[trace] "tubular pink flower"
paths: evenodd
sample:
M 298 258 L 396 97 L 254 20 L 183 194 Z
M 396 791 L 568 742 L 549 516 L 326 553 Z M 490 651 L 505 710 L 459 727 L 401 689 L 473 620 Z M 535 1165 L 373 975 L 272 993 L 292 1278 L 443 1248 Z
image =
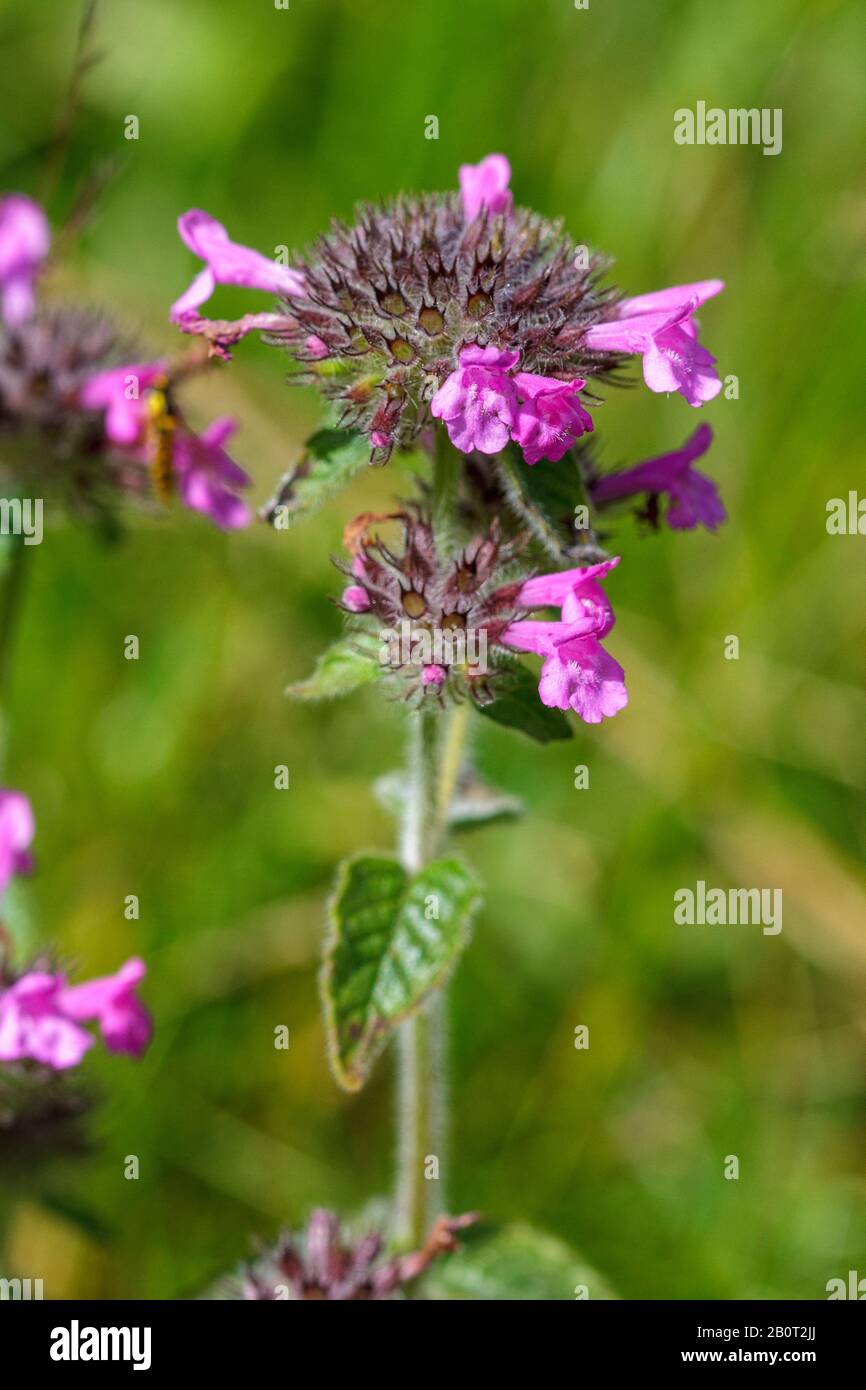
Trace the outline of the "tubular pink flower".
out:
M 13 327 L 31 317 L 35 303 L 34 284 L 42 264 L 48 254 L 51 239 L 49 224 L 41 208 L 34 201 L 21 194 L 9 194 L 0 199 L 0 313 L 8 326 Z
M 235 494 L 235 489 L 250 486 L 250 478 L 230 457 L 223 447 L 237 427 L 237 422 L 230 417 L 218 417 L 199 436 L 182 429 L 175 440 L 173 464 L 181 497 L 186 506 L 207 516 L 221 529 L 233 530 L 245 527 L 251 521 L 251 513 L 245 502 Z
M 371 606 L 371 601 L 365 589 L 360 586 L 354 585 L 348 587 L 342 592 L 341 603 L 343 607 L 354 613 L 360 613 L 368 611 Z
M 522 447 L 526 464 L 533 465 L 544 458 L 558 462 L 581 435 L 593 429 L 592 419 L 580 402 L 579 393 L 586 382 L 581 378 L 565 381 L 534 374 L 519 372 L 513 377 L 519 400 L 512 437 Z
M 628 703 L 623 669 L 602 647 L 600 639 L 609 632 L 615 621 L 611 605 L 597 581 L 620 562 L 617 557 L 595 565 L 536 577 L 524 583 L 515 600 L 516 605 L 527 607 L 560 606 L 561 612 L 559 621 L 520 620 L 509 625 L 502 634 L 500 641 L 518 650 L 532 652 L 544 657 L 539 686 L 539 696 L 545 705 L 575 711 L 584 722 L 597 723 L 615 714 Z
M 508 159 L 503 154 L 490 154 L 477 165 L 466 164 L 459 167 L 459 178 L 465 218 L 469 223 L 485 208 L 492 214 L 509 213 L 513 205 L 513 198 L 509 188 L 511 169 Z
M 709 280 L 664 290 L 625 300 L 618 307 L 618 319 L 588 327 L 583 338 L 584 346 L 601 350 L 640 354 L 643 359 L 644 380 L 651 390 L 658 392 L 679 391 L 691 406 L 696 407 L 716 396 L 723 386 L 713 367 L 716 360 L 697 340 L 697 330 L 693 317 L 696 308 L 723 289 L 723 281 Z
M 615 620 L 612 607 L 599 581 L 620 563 L 620 557 L 612 557 L 597 564 L 533 577 L 522 584 L 515 601 L 515 605 L 526 609 L 551 606 L 561 608 L 561 621 L 572 626 L 583 624 L 585 631 L 592 632 L 599 637 L 605 636 L 613 627 Z
M 173 321 L 180 322 L 210 298 L 217 284 L 232 285 L 261 290 L 280 296 L 297 297 L 305 293 L 304 277 L 301 273 L 279 264 L 258 252 L 230 240 L 226 228 L 207 213 L 193 208 L 178 219 L 178 230 L 186 245 L 205 262 L 205 268 L 195 278 L 187 290 L 172 306 L 170 315 Z
M 665 517 L 667 524 L 674 529 L 690 529 L 700 524 L 713 532 L 727 517 L 714 481 L 692 467 L 694 460 L 706 453 L 713 439 L 713 432 L 707 424 L 697 429 L 680 449 L 649 459 L 629 469 L 600 478 L 592 487 L 593 502 L 599 506 L 641 493 L 666 494 L 670 500 Z
M 30 872 L 33 863 L 29 848 L 35 833 L 35 822 L 30 801 L 23 793 L 9 789 L 0 789 L 0 896 L 4 893 L 13 875 Z
M 462 452 L 468 454 L 474 450 L 493 455 L 502 450 L 509 441 L 516 419 L 517 397 L 513 381 L 507 374 L 519 361 L 519 352 L 489 346 L 484 349 L 474 343 L 460 350 L 458 368 L 450 374 L 431 400 L 431 413 L 444 421 L 451 441 Z
M 150 1014 L 133 992 L 147 972 L 145 964 L 140 958 L 131 958 L 112 976 L 101 977 L 79 985 L 63 988 L 59 996 L 59 1005 L 66 1018 L 78 1022 L 97 1020 L 105 1043 L 109 1050 L 139 1056 L 146 1050 L 152 1036 L 153 1028 Z
M 59 1005 L 64 983 L 63 976 L 42 972 L 29 972 L 0 994 L 0 1061 L 31 1059 L 58 1071 L 78 1065 L 93 1042 L 92 1037 L 75 1023 Z
M 308 352 L 315 360 L 321 360 L 329 356 L 329 351 L 328 347 L 322 339 L 316 334 L 312 334 L 307 337 L 305 345 Z
M 127 364 L 96 374 L 85 383 L 79 394 L 79 404 L 87 410 L 105 410 L 105 434 L 113 443 L 127 447 L 141 442 L 147 416 L 146 391 L 167 368 L 163 360 L 141 364 Z

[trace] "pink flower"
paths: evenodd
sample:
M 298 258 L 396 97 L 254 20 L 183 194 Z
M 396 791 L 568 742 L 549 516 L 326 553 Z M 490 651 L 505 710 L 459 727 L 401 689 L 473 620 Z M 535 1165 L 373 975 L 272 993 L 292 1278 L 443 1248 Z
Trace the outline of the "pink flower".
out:
M 485 208 L 492 214 L 509 213 L 514 202 L 508 186 L 512 172 L 507 158 L 501 154 L 490 154 L 477 165 L 466 164 L 459 167 L 459 178 L 465 218 L 469 223 Z
M 585 346 L 599 350 L 640 354 L 643 358 L 644 380 L 651 390 L 658 392 L 679 391 L 690 404 L 695 407 L 717 396 L 722 385 L 713 367 L 716 358 L 699 344 L 693 315 L 696 308 L 724 288 L 722 281 L 710 280 L 672 288 L 625 300 L 619 305 L 617 319 L 592 326 L 586 330 L 583 340 Z
M 246 503 L 236 495 L 235 489 L 249 486 L 250 478 L 229 456 L 222 446 L 236 430 L 236 421 L 227 416 L 214 420 L 199 436 L 183 429 L 178 432 L 174 446 L 173 466 L 182 499 L 186 506 L 207 516 L 223 530 L 239 529 L 249 524 L 251 515 Z
M 580 403 L 579 391 L 585 384 L 584 379 L 565 381 L 533 374 L 520 372 L 513 378 L 520 400 L 512 437 L 522 447 L 526 463 L 532 466 L 544 458 L 554 461 L 560 461 L 565 453 L 582 434 L 593 429 L 592 419 Z
M 307 337 L 305 344 L 308 353 L 316 360 L 321 360 L 329 356 L 329 349 L 327 345 L 318 335 L 312 334 Z
M 534 577 L 523 584 L 515 600 L 516 605 L 527 608 L 553 606 L 561 609 L 559 621 L 520 620 L 509 625 L 502 634 L 502 642 L 518 650 L 533 652 L 545 657 L 539 683 L 539 694 L 543 704 L 565 710 L 571 708 L 587 723 L 597 723 L 615 714 L 626 705 L 628 697 L 622 668 L 602 647 L 601 640 L 613 627 L 614 615 L 609 601 L 597 581 L 619 563 L 618 557 L 597 565 Z
M 28 850 L 35 832 L 35 823 L 32 808 L 28 798 L 22 792 L 0 788 L 0 896 L 4 892 L 14 873 L 28 873 L 32 867 L 32 858 Z
M 351 585 L 344 590 L 341 599 L 342 606 L 353 613 L 360 613 L 368 611 L 371 606 L 371 600 L 365 589 L 357 585 Z
M 104 1042 L 111 1051 L 140 1056 L 148 1046 L 153 1030 L 150 1014 L 133 992 L 146 973 L 146 966 L 140 958 L 131 958 L 112 976 L 101 977 L 79 985 L 65 988 L 60 992 L 60 1007 L 67 1018 L 77 1022 L 98 1020 Z
M 422 685 L 433 685 L 438 688 L 442 685 L 446 678 L 446 672 L 444 668 L 435 664 L 432 664 L 422 667 Z
M 5 322 L 13 327 L 27 319 L 33 312 L 35 300 L 34 285 L 38 272 L 49 251 L 51 238 L 49 225 L 41 208 L 29 198 L 18 194 L 10 194 L 0 199 L 0 311 Z
M 700 524 L 713 532 L 727 517 L 714 482 L 690 466 L 708 450 L 713 438 L 712 429 L 706 424 L 697 429 L 680 449 L 645 461 L 630 469 L 601 478 L 592 486 L 592 498 L 599 506 L 641 493 L 666 494 L 670 498 L 666 516 L 667 524 L 674 529 L 690 529 Z
M 77 1065 L 94 1042 L 92 1037 L 72 1020 L 59 1005 L 64 982 L 62 976 L 37 971 L 28 973 L 0 994 L 0 1061 L 30 1059 L 57 1070 L 63 1070 Z
M 431 404 L 431 413 L 445 422 L 451 442 L 466 455 L 476 449 L 485 454 L 494 454 L 502 450 L 509 441 L 516 417 L 517 397 L 513 381 L 507 374 L 518 362 L 520 353 L 491 346 L 482 348 L 474 344 L 461 349 L 458 369 L 451 373 L 433 397 Z
M 199 273 L 185 293 L 171 307 L 171 319 L 182 323 L 184 316 L 194 311 L 211 297 L 217 284 L 233 285 L 266 291 L 279 296 L 302 296 L 305 292 L 304 278 L 301 274 L 268 258 L 256 251 L 231 241 L 225 227 L 204 211 L 193 208 L 178 219 L 178 230 L 186 245 L 205 262 L 205 269 Z
M 156 361 L 151 363 L 122 365 L 96 374 L 85 383 L 79 394 L 79 404 L 86 410 L 105 410 L 105 434 L 112 442 L 121 446 L 130 446 L 141 442 L 147 417 L 146 392 L 156 379 L 166 372 L 166 362 Z

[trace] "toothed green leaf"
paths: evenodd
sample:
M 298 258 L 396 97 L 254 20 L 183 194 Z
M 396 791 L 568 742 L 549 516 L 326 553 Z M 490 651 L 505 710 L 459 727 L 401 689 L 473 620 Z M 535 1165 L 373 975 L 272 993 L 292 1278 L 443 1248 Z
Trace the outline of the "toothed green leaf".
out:
M 439 1300 L 499 1301 L 504 1300 L 582 1301 L 617 1299 L 604 1279 L 575 1252 L 558 1239 L 521 1223 L 491 1233 L 481 1228 L 461 1236 L 461 1248 L 425 1277 L 422 1292 L 424 1297 Z
M 539 696 L 537 678 L 518 661 L 508 671 L 497 678 L 495 699 L 487 704 L 477 704 L 478 713 L 494 722 L 517 730 L 542 743 L 572 738 L 572 729 L 563 711 L 543 705 Z
M 351 480 L 369 462 L 371 447 L 368 437 L 355 431 L 327 428 L 318 431 L 307 440 L 301 460 L 281 480 L 274 496 L 264 507 L 264 516 L 277 529 L 285 529 L 294 524 L 299 517 L 308 515 Z
M 331 909 L 331 927 L 322 974 L 322 988 L 332 1065 L 339 1084 L 348 1091 L 359 1090 L 367 1080 L 373 1061 L 400 1022 L 416 1011 L 433 989 L 442 983 L 468 940 L 471 920 L 480 898 L 476 883 L 463 864 L 452 858 L 435 861 L 411 878 L 397 859 L 383 856 L 362 856 L 343 863 Z
M 374 640 L 362 635 L 342 638 L 321 656 L 312 675 L 305 680 L 288 686 L 285 693 L 301 700 L 313 700 L 334 698 L 348 693 L 376 679 L 382 669 L 378 659 L 378 646 Z

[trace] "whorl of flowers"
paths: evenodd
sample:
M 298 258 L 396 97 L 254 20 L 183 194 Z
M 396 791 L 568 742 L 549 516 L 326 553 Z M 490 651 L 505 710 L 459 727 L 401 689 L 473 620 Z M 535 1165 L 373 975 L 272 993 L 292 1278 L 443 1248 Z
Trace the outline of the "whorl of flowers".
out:
M 627 700 L 622 669 L 600 644 L 613 625 L 613 613 L 597 582 L 612 568 L 589 524 L 582 552 L 550 531 L 561 524 L 561 495 L 551 503 L 515 481 L 506 462 L 513 452 L 528 466 L 562 464 L 576 491 L 565 512 L 584 499 L 593 516 L 622 498 L 645 496 L 645 516 L 656 523 L 663 496 L 670 527 L 716 527 L 725 515 L 713 483 L 691 467 L 713 438 L 706 426 L 680 449 L 603 478 L 584 447 L 600 385 L 618 383 L 626 356 L 641 356 L 645 382 L 655 392 L 677 392 L 696 408 L 722 390 L 712 356 L 699 342 L 696 311 L 724 287 L 719 280 L 699 281 L 627 299 L 601 281 L 607 262 L 570 238 L 560 224 L 513 203 L 508 160 L 497 154 L 459 171 L 460 192 L 397 197 L 359 206 L 352 226 L 336 221 L 295 264 L 278 264 L 231 240 L 225 227 L 205 212 L 193 209 L 179 219 L 180 234 L 205 265 L 171 311 L 181 330 L 207 338 L 210 353 L 223 356 L 248 332 L 258 329 L 293 357 L 291 380 L 314 383 L 331 403 L 337 425 L 368 440 L 373 464 L 417 443 L 435 453 L 437 427 L 467 462 L 452 497 L 463 524 L 461 555 L 445 545 L 422 507 L 392 514 L 404 526 L 403 549 L 395 555 L 361 517 L 351 536 L 352 568 L 341 605 L 359 621 L 408 638 L 382 665 L 401 676 L 411 699 L 471 695 L 480 703 L 494 699 L 496 678 L 509 648 L 543 656 L 541 701 L 595 723 L 621 709 Z M 218 284 L 240 285 L 277 295 L 277 307 L 230 322 L 204 319 L 199 310 Z M 483 636 L 489 662 L 430 654 L 428 638 L 445 630 Z M 532 574 L 541 535 L 547 555 L 573 565 L 562 573 Z M 310 471 L 306 461 L 288 477 L 280 496 L 289 497 Z M 556 621 L 530 617 L 533 607 L 559 607 Z M 492 506 L 498 520 L 479 531 L 478 513 Z
M 453 556 L 439 550 L 430 519 L 418 506 L 383 516 L 362 515 L 346 528 L 345 542 L 354 559 L 343 567 L 350 582 L 342 594 L 341 605 L 354 618 L 354 625 L 380 641 L 380 660 L 384 668 L 402 683 L 404 696 L 421 696 L 429 686 L 433 693 L 459 696 L 471 693 L 479 702 L 491 699 L 502 633 L 521 611 L 514 601 L 520 584 L 505 584 L 516 546 L 502 543 L 498 523 L 494 520 L 486 534 L 476 535 Z M 381 523 L 398 525 L 402 533 L 402 545 L 391 549 L 377 528 Z
M 135 362 L 133 351 L 107 314 L 77 307 L 45 303 L 35 289 L 50 248 L 50 230 L 43 211 L 27 197 L 13 193 L 0 199 L 0 434 L 11 446 L 4 470 L 20 488 L 59 494 L 75 511 L 101 509 L 117 495 L 155 496 L 164 503 L 176 492 L 189 507 L 203 513 L 227 530 L 249 522 L 250 511 L 235 493 L 250 481 L 222 449 L 235 423 L 220 419 L 199 435 L 190 430 L 172 393 L 175 383 L 203 363 Z
M 147 970 L 144 962 L 137 958 L 130 959 L 113 975 L 70 986 L 64 974 L 40 961 L 23 972 L 15 971 L 5 951 L 0 954 L 0 1063 L 35 1063 L 54 1072 L 77 1067 L 95 1040 L 82 1024 L 96 1022 L 107 1049 L 139 1057 L 147 1048 L 153 1030 L 150 1015 L 135 993 Z M 29 872 L 32 867 L 30 847 L 36 828 L 29 800 L 22 792 L 0 788 L 0 897 L 5 892 L 13 875 Z
M 417 1280 L 435 1260 L 458 1249 L 457 1233 L 478 1220 L 473 1213 L 456 1218 L 443 1217 L 434 1223 L 420 1251 L 383 1259 L 384 1238 L 375 1230 L 352 1242 L 343 1235 L 337 1215 L 321 1208 L 312 1211 L 303 1237 L 285 1236 L 266 1252 L 237 1279 L 230 1281 L 226 1294 L 230 1298 L 260 1301 L 378 1301 L 399 1298 L 403 1290 Z

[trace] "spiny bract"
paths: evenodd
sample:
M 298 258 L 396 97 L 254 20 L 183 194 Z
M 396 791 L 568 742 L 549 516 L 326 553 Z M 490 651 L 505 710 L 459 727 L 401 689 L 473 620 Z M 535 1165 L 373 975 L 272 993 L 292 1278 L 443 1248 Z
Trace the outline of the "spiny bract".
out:
M 372 441 L 374 462 L 385 462 L 394 446 L 408 446 L 429 420 L 428 402 L 456 366 L 460 350 L 471 343 L 519 351 L 522 371 L 562 377 L 602 378 L 620 363 L 617 354 L 586 349 L 581 342 L 586 328 L 612 316 L 617 299 L 615 290 L 598 288 L 604 262 L 573 243 L 560 225 L 524 208 L 493 216 L 486 209 L 467 224 L 457 194 L 399 198 L 359 207 L 352 228 L 338 222 L 315 243 L 302 268 L 307 294 L 285 302 L 293 322 L 271 340 L 284 344 L 304 367 L 299 380 L 314 381 L 338 406 L 343 424 L 365 431 Z

